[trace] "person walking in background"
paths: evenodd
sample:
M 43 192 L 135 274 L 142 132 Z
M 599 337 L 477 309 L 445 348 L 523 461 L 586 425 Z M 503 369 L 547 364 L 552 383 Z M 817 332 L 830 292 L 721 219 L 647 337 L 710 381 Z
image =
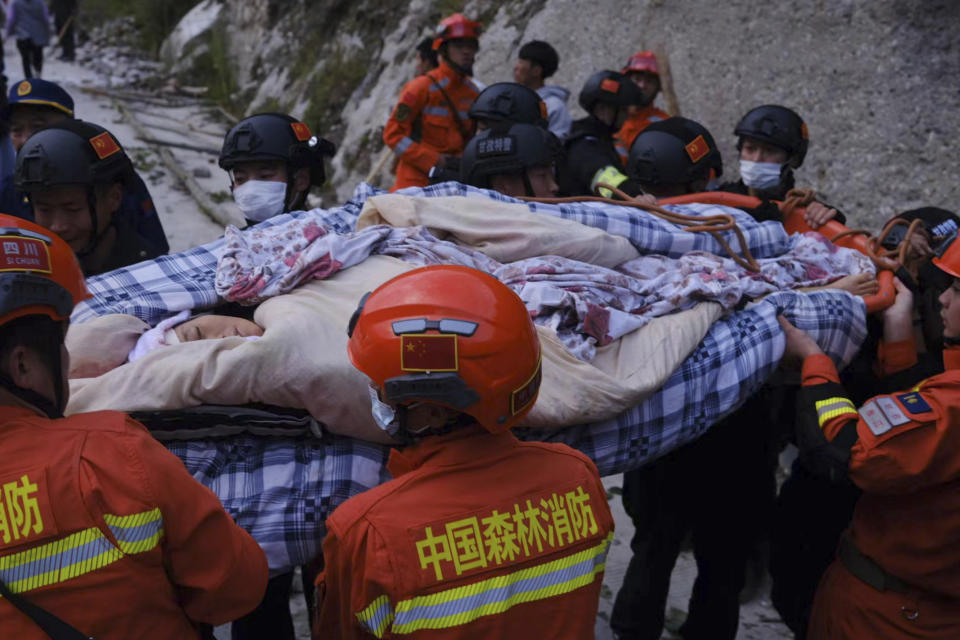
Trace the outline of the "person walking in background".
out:
M 50 41 L 50 17 L 45 3 L 41 0 L 10 0 L 8 5 L 5 31 L 8 38 L 12 35 L 16 38 L 17 46 L 21 56 L 25 78 L 41 77 L 43 62 L 43 49 Z
M 77 7 L 77 0 L 52 0 L 51 5 L 54 15 L 54 23 L 57 35 L 59 33 L 59 43 L 61 50 L 60 60 L 71 62 L 75 60 L 74 28 L 76 19 Z

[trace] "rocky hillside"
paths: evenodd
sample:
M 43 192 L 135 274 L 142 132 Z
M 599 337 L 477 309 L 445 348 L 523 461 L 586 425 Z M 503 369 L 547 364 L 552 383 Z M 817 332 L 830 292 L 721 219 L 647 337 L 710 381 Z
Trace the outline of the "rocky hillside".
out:
M 897 210 L 927 204 L 959 210 L 960 188 L 952 149 L 960 131 L 960 3 L 953 0 L 798 0 L 788 3 L 641 0 L 517 0 L 481 1 L 421 0 L 388 3 L 371 0 L 204 0 L 186 15 L 161 49 L 163 61 L 187 84 L 205 84 L 238 114 L 281 109 L 303 118 L 341 146 L 334 163 L 333 185 L 340 200 L 366 175 L 381 153 L 380 130 L 403 84 L 413 73 L 412 47 L 446 14 L 460 9 L 487 25 L 475 71 L 484 83 L 509 79 L 518 46 L 532 38 L 552 41 L 562 56 L 555 82 L 577 91 L 591 70 L 619 67 L 634 50 L 659 46 L 668 54 L 682 114 L 703 122 L 714 133 L 727 159 L 725 176 L 736 175 L 733 125 L 747 108 L 770 101 L 794 107 L 807 121 L 811 137 L 810 153 L 798 174 L 798 186 L 813 186 L 860 224 L 875 223 Z

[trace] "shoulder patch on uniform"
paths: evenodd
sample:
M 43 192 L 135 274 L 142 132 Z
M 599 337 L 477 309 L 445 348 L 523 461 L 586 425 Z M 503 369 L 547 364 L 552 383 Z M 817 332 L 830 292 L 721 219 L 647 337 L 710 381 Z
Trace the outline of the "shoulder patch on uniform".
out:
M 875 399 L 871 399 L 860 408 L 859 413 L 861 417 L 875 436 L 883 435 L 893 427 L 877 404 Z
M 394 118 L 397 122 L 402 122 L 406 121 L 409 117 L 412 111 L 410 107 L 406 103 L 401 102 L 397 107 L 395 111 Z
M 878 396 L 875 399 L 878 406 L 890 423 L 894 426 L 898 426 L 911 421 L 903 412 L 894 400 L 888 396 Z
M 896 397 L 906 410 L 908 412 L 913 415 L 931 412 L 932 409 L 919 392 L 915 391 L 897 395 Z

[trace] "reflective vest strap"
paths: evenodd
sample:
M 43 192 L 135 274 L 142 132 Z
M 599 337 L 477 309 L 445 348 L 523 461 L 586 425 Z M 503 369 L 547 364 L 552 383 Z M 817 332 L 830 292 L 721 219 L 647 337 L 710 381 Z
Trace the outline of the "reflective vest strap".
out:
M 364 610 L 356 614 L 356 616 L 362 625 L 377 638 L 382 638 L 387 629 L 394 618 L 394 613 L 389 601 L 388 596 L 384 595 L 376 599 Z
M 424 629 L 441 629 L 464 625 L 484 616 L 500 614 L 519 604 L 547 599 L 565 594 L 592 583 L 604 570 L 607 553 L 613 537 L 612 532 L 598 545 L 558 559 L 471 584 L 398 602 L 391 630 L 395 634 L 408 634 Z
M 145 552 L 157 547 L 163 536 L 162 517 L 158 508 L 150 511 L 126 516 L 117 516 L 105 514 L 104 518 L 118 542 L 119 548 L 113 545 L 98 527 L 93 527 L 79 531 L 45 544 L 20 552 L 0 557 L 0 577 L 15 594 L 62 582 L 96 571 L 113 563 L 127 555 Z
M 396 156 L 402 156 L 407 150 L 415 141 L 409 137 L 405 136 L 401 140 L 396 146 L 393 151 Z
M 121 551 L 127 554 L 141 553 L 156 547 L 163 534 L 162 516 L 158 507 L 150 511 L 126 516 L 104 515 L 105 520 L 118 543 Z
M 833 418 L 845 414 L 857 415 L 858 413 L 852 401 L 843 397 L 832 397 L 815 403 L 820 428 L 822 429 L 827 422 Z

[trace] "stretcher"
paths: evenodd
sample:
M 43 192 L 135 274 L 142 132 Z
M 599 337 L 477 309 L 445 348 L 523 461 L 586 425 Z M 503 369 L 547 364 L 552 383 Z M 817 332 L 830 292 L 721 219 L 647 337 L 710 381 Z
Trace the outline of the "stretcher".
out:
M 184 463 L 193 476 L 216 493 L 228 511 L 264 548 L 272 571 L 281 571 L 306 563 L 318 554 L 327 515 L 345 500 L 390 478 L 385 466 L 389 450 L 386 446 L 332 434 L 300 413 L 264 408 L 200 408 L 138 415 Z M 852 360 L 866 332 L 862 303 L 847 294 L 823 290 L 806 294 L 793 291 L 774 292 L 750 308 L 725 315 L 713 324 L 703 341 L 655 394 L 611 419 L 554 430 L 519 429 L 516 435 L 524 439 L 566 443 L 592 458 L 603 476 L 639 467 L 697 438 L 714 423 L 732 411 L 763 384 L 776 369 L 783 351 L 783 335 L 777 319 L 780 314 L 815 337 L 829 355 L 842 364 Z M 114 312 L 133 313 L 150 323 L 186 301 L 200 307 L 210 299 L 218 247 L 216 243 L 97 278 L 90 284 L 96 298 L 79 310 L 80 318 Z M 627 237 L 637 245 L 648 241 L 662 247 L 713 250 L 717 243 L 634 214 L 635 210 L 603 203 L 551 205 L 530 203 L 530 211 L 569 219 Z M 362 184 L 354 198 L 341 208 L 300 214 L 345 227 L 358 216 L 368 196 L 381 194 Z M 463 196 L 513 202 L 519 201 L 451 182 L 416 192 L 423 197 Z M 764 229 L 744 218 L 744 237 L 763 253 L 763 244 L 780 247 L 785 239 L 772 233 L 777 225 Z M 272 421 L 282 429 L 264 431 Z M 740 240 L 729 233 L 729 242 Z

